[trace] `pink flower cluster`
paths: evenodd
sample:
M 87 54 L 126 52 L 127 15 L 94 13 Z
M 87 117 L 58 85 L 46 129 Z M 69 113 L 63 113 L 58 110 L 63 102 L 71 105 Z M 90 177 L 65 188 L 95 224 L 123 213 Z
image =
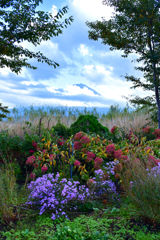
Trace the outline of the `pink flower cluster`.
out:
M 37 143 L 34 141 L 32 141 L 32 145 L 36 150 L 37 148 Z
M 62 136 L 59 140 L 58 138 L 57 145 L 59 146 L 63 146 L 65 142 Z
M 80 150 L 82 148 L 82 144 L 80 142 L 76 141 L 74 143 L 74 149 L 76 150 Z
M 111 155 L 114 153 L 115 149 L 115 145 L 113 144 L 109 144 L 106 148 L 106 152 Z
M 86 136 L 83 136 L 80 140 L 80 141 L 82 144 L 86 144 L 90 143 L 90 139 Z
M 84 135 L 83 132 L 79 132 L 75 134 L 74 139 L 75 140 L 80 140 L 83 135 Z
M 156 130 L 152 133 L 157 137 L 155 138 L 160 139 L 160 129 L 154 129 Z
M 96 170 L 100 169 L 100 165 L 103 163 L 103 159 L 102 158 L 96 157 L 94 161 L 94 167 Z
M 94 159 L 96 155 L 92 152 L 87 152 L 87 155 L 86 162 L 90 162 Z
M 90 138 L 86 136 L 85 136 L 83 132 L 79 132 L 75 134 L 74 139 L 75 140 L 76 140 L 74 143 L 74 149 L 76 150 L 80 150 L 83 146 L 83 144 L 87 144 L 90 143 Z
M 118 127 L 117 126 L 113 126 L 110 131 L 111 131 L 111 132 L 113 135 L 116 131 Z
M 33 165 L 34 161 L 35 163 L 36 158 L 33 154 L 32 156 L 29 156 L 26 161 L 26 164 L 29 165 Z
M 42 173 L 45 173 L 48 169 L 48 167 L 44 164 L 41 169 Z
M 76 160 L 75 159 L 74 166 L 79 167 L 81 163 L 79 162 L 81 161 Z
M 113 144 L 109 144 L 106 148 L 106 152 L 109 156 L 110 157 L 111 157 L 118 160 L 126 160 L 129 158 L 125 155 L 123 155 L 123 153 L 121 149 L 116 150 L 115 147 L 115 145 Z
M 151 128 L 150 126 L 146 126 L 146 127 L 142 129 L 143 133 L 147 133 L 146 134 L 150 132 Z

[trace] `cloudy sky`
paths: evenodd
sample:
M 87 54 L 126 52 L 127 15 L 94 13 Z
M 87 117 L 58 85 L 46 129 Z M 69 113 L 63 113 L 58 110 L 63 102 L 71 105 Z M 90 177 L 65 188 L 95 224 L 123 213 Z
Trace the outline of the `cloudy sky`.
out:
M 34 70 L 23 68 L 21 73 L 17 75 L 13 73 L 7 68 L 0 69 L 0 102 L 10 107 L 19 106 L 37 105 L 74 106 L 84 106 L 89 107 L 93 106 L 108 107 L 111 105 L 118 104 L 125 107 L 126 101 L 124 97 L 135 93 L 130 88 L 130 83 L 126 82 L 124 76 L 126 73 L 138 76 L 138 73 L 134 69 L 134 65 L 131 61 L 134 57 L 134 55 L 127 59 L 121 58 L 121 52 L 117 51 L 110 51 L 109 46 L 105 46 L 99 41 L 93 41 L 88 39 L 88 28 L 85 22 L 99 20 L 103 17 L 108 19 L 112 16 L 113 9 L 106 6 L 102 5 L 102 0 L 44 0 L 41 9 L 55 13 L 59 9 L 67 5 L 69 8 L 68 14 L 73 16 L 74 22 L 68 28 L 64 30 L 63 34 L 46 42 L 42 42 L 40 46 L 35 47 L 26 42 L 23 43 L 23 46 L 35 51 L 39 50 L 45 54 L 49 58 L 54 60 L 61 65 L 56 70 L 45 64 L 38 63 L 33 60 L 32 63 L 39 68 Z M 142 96 L 143 92 L 139 90 L 137 93 Z

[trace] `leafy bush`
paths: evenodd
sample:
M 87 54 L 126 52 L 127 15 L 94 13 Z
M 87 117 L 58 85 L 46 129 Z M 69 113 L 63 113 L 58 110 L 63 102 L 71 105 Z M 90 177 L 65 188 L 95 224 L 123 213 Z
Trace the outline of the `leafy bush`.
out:
M 23 230 L 21 230 L 17 231 L 13 230 L 6 232 L 3 233 L 3 237 L 6 237 L 6 240 L 16 240 L 14 239 L 19 240 L 36 240 L 37 238 L 37 236 L 35 232 L 34 231 L 30 231 L 27 229 Z
M 16 136 L 13 137 L 9 136 L 8 132 L 7 131 L 4 131 L 0 132 L 0 147 L 1 145 L 0 152 L 0 162 L 3 163 L 12 162 L 15 158 L 19 158 L 19 152 L 21 152 L 22 148 L 22 141 L 20 137 Z
M 66 126 L 59 122 L 53 127 L 52 128 L 53 133 L 54 133 L 58 136 L 60 136 L 66 138 L 70 136 L 71 134 L 71 133 L 70 129 L 66 127 Z
M 88 135 L 82 132 L 79 132 L 75 134 L 74 139 L 74 174 L 75 175 L 81 180 L 85 181 L 85 182 L 90 178 L 94 177 L 95 175 L 94 171 L 100 169 L 106 170 L 104 168 L 107 162 L 111 162 L 115 160 L 123 160 L 127 159 L 127 155 L 120 149 L 119 148 L 118 144 L 117 146 L 110 142 L 105 139 L 104 140 L 97 136 Z
M 147 143 L 148 147 L 150 147 L 152 151 L 152 152 L 154 155 L 155 156 L 158 158 L 160 158 L 160 139 L 155 140 L 149 141 Z
M 12 163 L 12 167 L 13 167 L 15 171 L 16 179 L 19 183 L 25 182 L 26 172 L 26 166 L 25 164 L 26 158 L 30 153 L 35 151 L 35 148 L 33 146 L 33 142 L 38 141 L 39 141 L 39 137 L 36 135 L 32 135 L 26 134 L 25 133 L 24 138 L 22 138 L 18 136 L 10 136 L 7 131 L 4 131 L 0 132 L 0 163 L 3 164 L 7 164 L 5 165 Z
M 122 180 L 126 191 L 132 204 L 135 206 L 137 214 L 142 217 L 143 217 L 143 219 L 148 221 L 148 220 L 153 223 L 157 222 L 160 223 L 160 190 L 159 192 L 160 184 L 160 165 L 152 167 L 149 164 L 147 170 L 146 168 L 146 164 L 143 164 L 143 162 L 133 160 L 128 162 L 126 171 L 123 174 Z
M 7 165 L 7 167 L 5 167 L 3 166 L 0 170 L 0 212 L 0 216 L 3 223 L 9 224 L 10 222 L 14 222 L 17 220 L 18 214 L 15 208 L 18 202 L 18 191 L 16 182 L 16 178 L 14 172 L 11 165 Z
M 78 132 L 82 131 L 86 133 L 93 133 L 97 134 L 101 136 L 106 136 L 106 137 L 110 136 L 110 133 L 107 127 L 105 127 L 99 123 L 99 122 L 95 116 L 93 115 L 80 115 L 78 119 L 70 126 L 70 129 L 72 134 L 76 134 Z

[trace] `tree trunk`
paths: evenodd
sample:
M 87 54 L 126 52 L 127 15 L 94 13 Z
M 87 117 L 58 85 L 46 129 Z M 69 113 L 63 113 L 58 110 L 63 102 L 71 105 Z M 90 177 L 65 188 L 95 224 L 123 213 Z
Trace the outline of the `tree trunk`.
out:
M 158 111 L 157 110 L 158 125 L 159 130 L 160 128 L 160 99 L 158 85 L 156 75 L 156 67 L 154 62 L 153 65 L 153 77 L 155 88 L 155 94 L 156 100 Z
M 153 74 L 153 81 L 155 90 L 155 94 L 156 100 L 158 111 L 157 118 L 158 116 L 158 127 L 160 130 L 160 104 L 159 87 L 159 77 L 157 76 L 157 72 L 156 63 L 154 59 L 155 55 L 155 46 L 153 38 L 152 39 L 153 33 L 153 23 L 151 19 L 149 20 L 148 33 L 148 41 L 150 52 L 152 57 L 151 62 L 152 62 Z
M 158 127 L 160 130 L 160 105 L 158 108 Z

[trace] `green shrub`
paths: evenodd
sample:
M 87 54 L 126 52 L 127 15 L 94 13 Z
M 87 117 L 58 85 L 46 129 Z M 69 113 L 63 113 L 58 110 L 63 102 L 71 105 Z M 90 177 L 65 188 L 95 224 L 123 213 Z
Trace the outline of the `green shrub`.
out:
M 69 137 L 71 134 L 71 133 L 70 129 L 66 127 L 66 126 L 59 122 L 53 127 L 52 126 L 53 134 L 54 132 L 57 136 L 61 136 L 65 138 Z
M 140 162 L 139 160 L 135 161 L 134 162 L 132 158 L 132 161 L 128 162 L 128 171 L 124 172 L 123 179 L 122 177 L 122 182 L 126 185 L 128 184 L 124 182 L 129 180 L 129 184 L 126 188 L 130 201 L 134 206 L 137 214 L 138 215 L 144 219 L 142 220 L 152 223 L 160 223 L 160 190 L 159 192 L 160 186 L 160 167 L 158 166 L 152 167 L 152 168 L 148 166 L 147 170 L 145 164 L 144 165 L 142 161 Z
M 0 197 L 0 215 L 1 221 L 7 224 L 8 224 L 17 220 L 18 213 L 14 209 L 18 202 L 18 193 L 17 189 L 16 178 L 14 172 L 11 165 L 7 165 L 7 168 L 6 166 L 0 169 Z
M 33 148 L 33 144 L 34 140 L 35 142 L 39 141 L 39 136 L 31 134 L 32 135 L 30 135 L 26 133 L 23 138 L 22 138 L 18 136 L 10 136 L 7 131 L 4 131 L 0 132 L 0 163 L 1 165 L 8 164 L 12 164 L 12 166 L 15 171 L 16 180 L 20 183 L 25 182 L 26 173 L 26 169 L 25 162 L 28 155 L 30 155 L 30 151 L 32 150 L 36 150 Z
M 97 118 L 93 115 L 80 115 L 78 119 L 71 125 L 70 129 L 72 134 L 76 134 L 76 133 L 81 131 L 87 133 L 93 133 L 97 134 L 101 136 L 109 136 L 110 134 L 110 133 L 107 127 L 105 127 L 101 124 L 99 122 Z

